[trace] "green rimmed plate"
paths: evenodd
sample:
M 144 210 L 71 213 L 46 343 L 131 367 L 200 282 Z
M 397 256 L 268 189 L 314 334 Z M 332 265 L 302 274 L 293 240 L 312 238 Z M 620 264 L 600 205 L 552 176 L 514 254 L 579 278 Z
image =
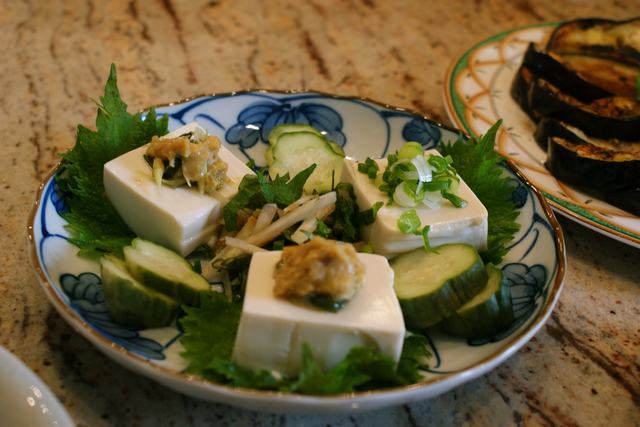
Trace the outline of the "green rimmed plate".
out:
M 553 23 L 544 23 L 502 32 L 476 44 L 452 62 L 445 80 L 444 96 L 447 113 L 454 124 L 472 135 L 482 134 L 499 118 L 503 118 L 503 126 L 497 140 L 497 150 L 516 165 L 532 184 L 541 190 L 553 208 L 558 212 L 598 232 L 633 246 L 640 248 L 640 218 L 584 193 L 552 176 L 544 166 L 546 154 L 537 144 L 534 139 L 535 124 L 512 99 L 509 92 L 512 80 L 520 64 L 529 42 L 544 42 L 557 24 Z

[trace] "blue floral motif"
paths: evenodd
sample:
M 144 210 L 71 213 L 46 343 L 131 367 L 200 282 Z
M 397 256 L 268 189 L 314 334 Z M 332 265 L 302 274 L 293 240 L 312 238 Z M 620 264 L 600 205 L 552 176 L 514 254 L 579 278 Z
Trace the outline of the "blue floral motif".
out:
M 425 149 L 434 148 L 441 139 L 441 131 L 439 127 L 432 123 L 421 118 L 414 118 L 405 124 L 402 131 L 402 135 L 405 140 L 419 142 Z
M 66 203 L 65 197 L 58 184 L 56 178 L 53 181 L 53 190 L 50 194 L 50 199 L 57 213 L 61 216 L 69 211 L 69 209 Z
M 544 288 L 547 278 L 547 270 L 543 265 L 537 264 L 530 267 L 522 263 L 510 263 L 503 267 L 504 278 L 510 286 L 513 310 L 514 312 L 514 323 L 518 326 L 526 320 L 537 307 L 537 301 L 544 292 Z
M 106 306 L 100 277 L 93 273 L 85 272 L 77 276 L 67 273 L 60 275 L 60 282 L 63 290 L 70 300 L 71 306 L 77 310 L 85 321 L 108 336 L 113 341 L 131 351 L 150 359 L 164 360 L 163 346 L 154 340 L 140 336 L 138 331 L 122 327 L 114 323 L 109 317 Z
M 249 149 L 259 142 L 268 143 L 268 136 L 273 128 L 281 124 L 294 123 L 310 125 L 326 133 L 327 137 L 341 146 L 345 146 L 346 138 L 342 131 L 343 123 L 342 117 L 333 109 L 322 104 L 304 103 L 294 106 L 288 102 L 266 101 L 253 104 L 240 112 L 237 119 L 238 123 L 230 127 L 227 131 L 225 137 L 230 144 L 239 145 L 241 150 Z
M 520 209 L 525 205 L 528 197 L 529 192 L 525 186 L 523 185 L 521 181 L 515 178 L 511 178 L 511 182 L 515 185 L 512 194 L 512 200 L 516 208 Z

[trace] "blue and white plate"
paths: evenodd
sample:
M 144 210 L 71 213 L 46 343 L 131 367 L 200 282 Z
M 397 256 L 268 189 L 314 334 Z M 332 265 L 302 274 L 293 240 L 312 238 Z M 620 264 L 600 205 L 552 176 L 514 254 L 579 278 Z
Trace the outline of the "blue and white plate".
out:
M 185 363 L 181 356 L 180 331 L 174 327 L 149 330 L 125 329 L 113 323 L 106 312 L 97 263 L 77 256 L 77 248 L 69 243 L 62 214 L 67 208 L 64 200 L 58 192 L 53 178 L 55 171 L 40 186 L 29 222 L 29 233 L 32 261 L 45 293 L 58 311 L 76 330 L 105 354 L 130 369 L 178 391 L 202 399 L 271 412 L 306 412 L 321 413 L 366 410 L 433 397 L 489 371 L 512 355 L 536 333 L 551 313 L 560 293 L 565 267 L 564 245 L 559 225 L 543 197 L 506 162 L 504 171 L 516 184 L 512 197 L 520 209 L 519 221 L 521 229 L 509 246 L 509 252 L 500 266 L 509 280 L 516 318 L 509 331 L 486 340 L 463 340 L 435 333 L 429 337 L 433 358 L 423 381 L 409 386 L 330 396 L 313 396 L 228 387 L 203 380 L 184 373 Z M 451 142 L 458 138 L 458 131 L 444 127 L 412 112 L 367 100 L 316 93 L 292 93 L 256 91 L 198 97 L 158 108 L 158 112 L 168 114 L 170 130 L 194 120 L 217 136 L 239 156 L 263 166 L 269 131 L 280 123 L 308 123 L 324 131 L 353 158 L 382 157 L 406 141 L 418 141 L 426 148 L 433 148 L 440 141 Z

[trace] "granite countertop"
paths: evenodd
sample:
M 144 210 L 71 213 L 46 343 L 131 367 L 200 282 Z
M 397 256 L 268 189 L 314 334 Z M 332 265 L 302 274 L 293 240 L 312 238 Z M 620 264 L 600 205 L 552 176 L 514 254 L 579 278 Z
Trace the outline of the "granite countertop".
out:
M 443 77 L 451 60 L 473 43 L 500 31 L 527 24 L 586 16 L 624 18 L 640 11 L 640 1 L 474 1 L 454 0 L 429 2 L 368 0 L 190 1 L 28 1 L 0 3 L 0 46 L 5 55 L 0 67 L 0 132 L 3 136 L 0 189 L 0 342 L 43 378 L 80 426 L 289 425 L 488 425 L 640 425 L 640 251 L 560 217 L 567 245 L 568 261 L 564 290 L 550 320 L 526 346 L 491 373 L 431 400 L 350 416 L 275 415 L 256 413 L 185 397 L 125 369 L 99 353 L 58 315 L 41 290 L 27 257 L 26 223 L 38 183 L 58 160 L 57 154 L 73 145 L 76 123 L 92 124 L 95 112 L 94 98 L 100 95 L 111 62 L 118 64 L 120 89 L 131 111 L 200 94 L 256 88 L 315 90 L 368 97 L 389 104 L 410 108 L 448 124 L 442 100 Z

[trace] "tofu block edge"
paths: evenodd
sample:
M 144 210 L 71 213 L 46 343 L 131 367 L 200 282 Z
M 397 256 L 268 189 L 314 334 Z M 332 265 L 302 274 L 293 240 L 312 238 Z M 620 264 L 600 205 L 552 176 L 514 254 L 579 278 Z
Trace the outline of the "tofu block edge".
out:
M 302 306 L 273 296 L 274 277 L 273 273 L 281 255 L 279 251 L 257 253 L 253 255 L 249 271 L 242 313 L 232 357 L 236 363 L 254 369 L 267 369 L 294 376 L 299 371 L 303 343 L 308 344 L 323 367 L 328 370 L 343 359 L 353 346 L 374 346 L 397 362 L 401 354 L 405 331 L 404 320 L 393 286 L 393 271 L 384 257 L 372 254 L 358 254 L 359 259 L 366 265 L 365 281 L 352 300 L 338 314 Z
M 220 146 L 219 157 L 228 164 L 228 175 L 230 180 L 215 197 L 205 194 L 200 194 L 196 188 L 183 187 L 173 188 L 166 186 L 159 187 L 153 179 L 151 168 L 144 159 L 145 145 L 122 155 L 104 164 L 103 179 L 107 196 L 128 227 L 139 236 L 167 247 L 185 256 L 199 245 L 207 241 L 214 234 L 223 206 L 237 193 L 237 187 L 243 176 L 254 172 L 224 146 Z M 206 133 L 206 131 L 195 123 L 190 123 L 164 136 L 173 137 L 196 130 Z
M 376 221 L 362 230 L 364 239 L 372 246 L 375 252 L 390 257 L 422 246 L 422 236 L 409 235 L 401 233 L 397 226 L 397 218 L 408 209 L 395 205 L 387 206 L 388 199 L 387 195 L 381 192 L 368 177 L 357 170 L 357 161 L 346 158 L 341 180 L 352 184 L 360 210 L 369 209 L 376 202 L 381 201 L 386 204 L 378 211 Z M 461 178 L 458 195 L 467 201 L 467 205 L 463 208 L 456 208 L 451 205 L 445 205 L 438 209 L 431 209 L 425 206 L 420 206 L 415 208 L 422 225 L 430 225 L 429 239 L 432 246 L 436 246 L 448 243 L 468 243 L 480 250 L 486 249 L 488 229 L 488 211 L 464 181 Z M 378 159 L 377 163 L 382 171 L 386 166 L 386 159 Z M 435 150 L 426 150 L 426 154 L 441 155 Z

